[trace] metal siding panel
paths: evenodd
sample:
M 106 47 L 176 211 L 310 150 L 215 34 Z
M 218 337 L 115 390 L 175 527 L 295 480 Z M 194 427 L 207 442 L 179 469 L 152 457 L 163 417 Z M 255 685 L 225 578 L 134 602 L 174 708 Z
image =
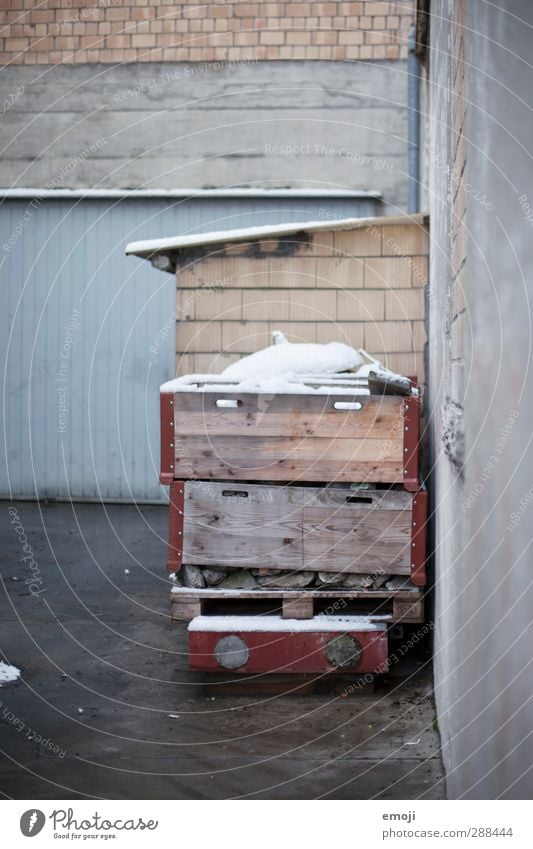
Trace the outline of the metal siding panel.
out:
M 7 496 L 166 500 L 166 491 L 158 485 L 159 425 L 158 385 L 174 375 L 174 329 L 169 325 L 175 310 L 174 277 L 155 271 L 148 263 L 123 255 L 127 241 L 242 226 L 321 218 L 322 199 L 192 199 L 188 201 L 144 198 L 120 200 L 45 200 L 32 209 L 30 200 L 7 200 L 0 205 L 0 221 L 4 245 L 26 214 L 31 211 L 12 249 L 3 251 L 1 270 L 8 292 L 0 322 L 1 350 L 7 359 L 3 397 L 6 447 L 0 470 L 1 493 Z M 75 330 L 67 363 L 67 432 L 58 434 L 58 371 L 67 327 L 74 308 L 81 310 L 79 329 Z M 372 214 L 376 209 L 373 201 L 330 200 L 328 209 L 336 218 Z M 11 344 L 6 349 L 11 326 Z
M 45 201 L 28 220 L 23 233 L 5 259 L 3 269 L 9 290 L 9 307 L 2 321 L 2 344 L 5 351 L 17 299 L 24 288 L 21 305 L 14 322 L 5 393 L 10 402 L 5 418 L 9 465 L 2 463 L 2 493 L 17 496 L 153 499 L 165 500 L 166 495 L 158 484 L 155 458 L 150 469 L 146 462 L 148 444 L 154 457 L 158 451 L 158 385 L 172 375 L 174 364 L 174 335 L 171 331 L 162 342 L 158 357 L 150 363 L 148 349 L 175 307 L 174 279 L 153 270 L 147 263 L 133 262 L 123 255 L 125 243 L 136 230 L 157 236 L 162 223 L 146 227 L 146 201 L 111 206 L 108 202 Z M 66 329 L 74 308 L 81 308 L 81 317 L 68 360 L 68 413 L 66 433 L 57 433 L 57 375 Z M 5 203 L 1 208 L 2 232 L 11 233 L 28 206 L 25 201 Z

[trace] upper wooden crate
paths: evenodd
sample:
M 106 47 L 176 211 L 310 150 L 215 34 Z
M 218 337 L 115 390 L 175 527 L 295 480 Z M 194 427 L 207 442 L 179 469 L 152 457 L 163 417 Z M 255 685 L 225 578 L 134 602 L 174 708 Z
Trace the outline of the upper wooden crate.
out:
M 167 484 L 176 479 L 293 482 L 363 482 L 401 484 L 411 492 L 418 488 L 418 458 L 419 402 L 417 397 L 374 396 L 335 394 L 270 395 L 232 392 L 225 395 L 220 391 L 161 393 L 161 482 Z

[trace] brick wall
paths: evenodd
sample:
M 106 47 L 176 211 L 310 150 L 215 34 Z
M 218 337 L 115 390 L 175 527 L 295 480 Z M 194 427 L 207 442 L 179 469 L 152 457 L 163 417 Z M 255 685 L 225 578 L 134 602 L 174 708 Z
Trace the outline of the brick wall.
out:
M 399 2 L 375 2 L 371 0 L 356 2 L 288 2 L 274 3 L 214 2 L 207 4 L 192 0 L 185 3 L 166 0 L 54 0 L 37 4 L 32 0 L 0 0 L 0 63 L 9 64 L 111 63 L 163 61 L 197 62 L 267 60 L 396 60 L 407 56 L 406 38 L 413 16 L 414 0 Z
M 449 377 L 449 392 L 451 404 L 461 411 L 464 401 L 465 357 L 467 353 L 465 347 L 465 325 L 467 321 L 464 287 L 464 279 L 466 264 L 467 227 L 466 223 L 467 197 L 466 151 L 467 147 L 467 99 L 465 49 L 466 0 L 455 0 L 455 14 L 452 27 L 452 73 L 453 81 L 451 109 L 451 150 L 452 160 L 450 194 L 451 206 L 450 232 L 451 244 L 451 283 L 449 303 L 450 350 L 449 355 L 450 372 Z M 458 456 L 457 460 L 462 463 L 462 457 Z
M 211 249 L 206 257 L 185 251 L 178 257 L 177 284 L 177 304 L 176 369 L 178 374 L 218 372 L 240 357 L 271 344 L 272 330 L 282 330 L 291 342 L 328 342 L 335 340 L 366 349 L 394 370 L 423 378 L 425 337 L 424 286 L 427 281 L 428 234 L 425 226 L 418 224 L 373 224 L 354 230 L 318 232 L 300 240 L 297 236 L 251 243 L 229 243 Z

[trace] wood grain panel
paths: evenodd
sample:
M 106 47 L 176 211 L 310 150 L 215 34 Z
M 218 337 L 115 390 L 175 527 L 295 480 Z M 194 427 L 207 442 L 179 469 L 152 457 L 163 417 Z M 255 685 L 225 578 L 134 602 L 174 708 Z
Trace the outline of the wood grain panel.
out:
M 404 492 L 364 491 L 364 495 L 345 489 L 338 490 L 256 485 L 233 485 L 215 482 L 188 481 L 185 486 L 184 563 L 254 568 L 329 571 L 343 571 L 353 573 L 391 572 L 395 574 L 410 574 L 411 517 L 411 494 Z M 365 502 L 346 501 L 355 497 L 369 499 Z
M 310 437 L 304 440 L 278 437 L 214 437 L 208 441 L 198 437 L 181 437 L 175 442 L 179 453 L 175 461 L 175 476 L 179 478 L 247 480 L 363 482 L 370 481 L 401 483 L 403 478 L 403 443 L 399 441 L 377 440 L 325 440 Z

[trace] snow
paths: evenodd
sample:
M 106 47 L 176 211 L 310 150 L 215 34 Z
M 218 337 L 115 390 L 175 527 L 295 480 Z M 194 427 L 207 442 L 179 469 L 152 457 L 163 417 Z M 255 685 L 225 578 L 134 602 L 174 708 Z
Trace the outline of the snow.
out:
M 7 683 L 11 683 L 19 679 L 20 675 L 20 671 L 17 667 L 7 664 L 0 660 L 0 687 Z
M 369 395 L 368 376 L 370 372 L 393 379 L 402 378 L 386 368 L 377 360 L 362 349 L 358 350 L 338 341 L 325 344 L 288 342 L 281 331 L 273 331 L 273 345 L 242 358 L 225 369 L 220 375 L 204 374 L 193 374 L 176 378 L 161 385 L 160 392 L 165 393 L 192 392 L 217 393 L 221 395 L 229 393 L 245 394 L 294 395 L 302 394 L 341 395 Z M 218 407 L 231 408 L 239 405 L 235 399 L 219 398 L 216 403 Z M 364 358 L 371 361 L 364 364 Z M 337 407 L 344 410 L 349 407 Z
M 197 392 L 224 394 L 228 393 L 249 394 L 266 394 L 271 395 L 278 394 L 293 395 L 304 394 L 333 395 L 362 395 L 369 396 L 369 391 L 366 387 L 339 385 L 323 385 L 315 387 L 299 382 L 288 375 L 281 379 L 267 379 L 256 382 L 224 383 L 211 383 L 203 381 L 213 381 L 213 375 L 192 375 L 182 378 L 177 378 L 161 385 L 160 393 Z M 229 407 L 235 405 L 222 403 L 217 406 L 224 406 Z M 327 383 L 326 377 L 323 382 Z
M 358 615 L 348 616 L 331 616 L 323 614 L 307 620 L 285 619 L 275 615 L 213 616 L 197 616 L 190 623 L 187 629 L 191 632 L 201 631 L 231 633 L 236 632 L 327 632 L 344 633 L 350 631 L 386 631 L 385 623 L 371 621 L 371 617 Z
M 322 344 L 288 342 L 282 331 L 273 331 L 273 345 L 244 357 L 228 367 L 219 376 L 194 374 L 168 381 L 159 388 L 161 392 L 175 392 L 186 391 L 279 394 L 369 394 L 368 387 L 360 385 L 367 382 L 357 379 L 359 375 L 347 372 L 363 365 L 363 353 L 341 342 Z M 218 399 L 217 406 L 235 407 L 235 401 Z M 381 365 L 374 361 L 373 366 Z
M 270 378 L 285 375 L 337 373 L 356 368 L 363 364 L 363 359 L 357 350 L 343 343 L 335 342 L 325 344 L 281 342 L 244 357 L 224 370 L 222 376 L 230 379 L 243 381 L 252 380 L 256 381 L 266 377 Z
M 313 231 L 343 229 L 357 229 L 361 227 L 362 223 L 367 224 L 375 219 L 356 219 L 341 219 L 333 221 L 305 221 L 286 224 L 271 224 L 202 233 L 132 242 L 126 246 L 126 254 L 152 253 L 167 250 L 172 250 L 215 243 L 252 240 L 264 237 L 287 235 Z M 381 218 L 380 224 L 384 223 Z
M 422 224 L 426 217 L 425 212 L 407 215 L 325 220 L 312 220 L 279 224 L 269 224 L 229 230 L 223 230 L 132 242 L 126 246 L 126 254 L 151 255 L 158 252 L 237 241 L 252 241 L 257 239 L 296 234 L 302 232 L 334 231 L 364 229 L 374 225 L 379 227 L 403 224 Z

